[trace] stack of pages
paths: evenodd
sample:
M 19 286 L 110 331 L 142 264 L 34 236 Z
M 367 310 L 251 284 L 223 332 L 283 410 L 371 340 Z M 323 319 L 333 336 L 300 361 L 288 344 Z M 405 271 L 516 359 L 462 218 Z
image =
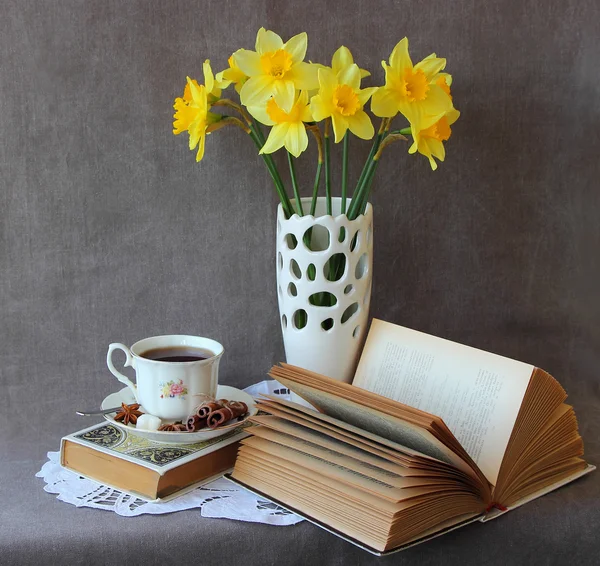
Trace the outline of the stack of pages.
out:
M 267 396 L 258 403 L 263 414 L 252 418 L 251 436 L 243 441 L 231 478 L 252 490 L 269 497 L 327 529 L 377 554 L 396 550 L 476 520 L 487 520 L 556 488 L 594 469 L 582 459 L 583 446 L 572 407 L 564 403 L 567 395 L 558 382 L 546 372 L 530 365 L 377 320 L 374 320 L 352 385 L 285 364 L 273 368 L 270 375 L 316 408 Z

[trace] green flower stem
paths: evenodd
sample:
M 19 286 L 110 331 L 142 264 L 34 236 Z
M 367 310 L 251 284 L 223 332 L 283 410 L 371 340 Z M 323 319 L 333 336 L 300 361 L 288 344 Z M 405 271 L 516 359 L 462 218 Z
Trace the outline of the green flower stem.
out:
M 271 155 L 269 154 L 263 154 L 262 156 L 270 172 L 274 174 L 277 179 L 276 186 L 280 188 L 278 192 L 283 207 L 287 217 L 291 216 L 294 213 L 293 208 L 285 190 L 285 186 L 282 180 L 276 165 Z M 253 118 L 249 126 L 254 136 L 254 140 L 257 146 L 260 150 L 264 145 L 266 140 L 262 129 L 259 123 Z
M 349 220 L 353 220 L 357 218 L 364 206 L 363 200 L 365 196 L 366 189 L 365 185 L 375 157 L 380 145 L 386 134 L 381 128 L 376 137 L 368 157 L 366 161 L 356 186 L 353 196 L 351 204 L 349 208 L 347 216 Z
M 345 214 L 346 212 L 347 189 L 348 167 L 348 160 L 349 138 L 349 131 L 347 131 L 344 137 L 343 142 L 342 170 L 342 176 L 341 199 L 341 214 Z
M 321 171 L 324 158 L 323 140 L 319 126 L 315 124 L 307 127 L 307 128 L 313 135 L 317 144 L 318 156 L 317 170 L 314 182 L 310 214 L 314 216 L 317 202 Z
M 287 151 L 286 151 L 292 184 L 294 194 L 296 202 L 296 209 L 299 215 L 302 216 L 304 215 L 301 199 L 299 192 L 294 162 L 293 161 L 293 156 Z
M 365 182 L 364 196 L 362 199 L 362 204 L 360 214 L 364 214 L 366 210 L 366 205 L 367 205 L 373 180 L 375 172 L 379 163 L 379 159 L 373 159 L 367 178 Z
M 370 163 L 377 151 L 381 140 L 379 133 L 375 138 L 368 156 L 363 167 L 353 194 L 353 202 L 354 202 L 363 183 Z
M 321 173 L 322 167 L 322 162 L 318 160 L 313 190 L 310 214 L 314 216 L 316 209 L 317 199 L 320 182 Z
M 285 188 L 275 164 L 271 156 L 267 154 L 260 155 L 263 159 L 272 178 L 286 217 L 289 218 L 294 214 L 293 208 L 285 191 Z M 257 134 L 253 127 L 249 135 L 259 150 L 263 148 L 263 144 L 257 136 Z
M 250 127 L 257 136 L 258 138 L 262 143 L 264 146 L 266 139 L 264 135 L 263 131 L 259 123 L 253 117 L 252 120 L 250 124 L 249 125 Z
M 326 121 L 324 137 L 325 169 L 325 185 L 327 214 L 332 215 L 331 181 L 330 145 L 329 128 L 329 123 L 330 119 L 327 119 Z
M 287 218 L 291 217 L 294 213 L 294 211 L 288 196 L 285 190 L 285 187 L 273 158 L 270 154 L 263 154 L 262 157 L 272 177 L 285 214 Z M 265 143 L 265 136 L 259 123 L 253 118 L 249 124 L 252 134 L 253 140 L 259 149 L 262 149 Z
M 316 211 L 316 207 L 321 174 L 323 162 L 322 163 L 321 154 L 319 156 L 313 189 L 312 199 L 310 211 L 310 215 L 314 216 Z M 304 242 L 308 250 L 312 250 L 312 246 L 311 242 L 312 238 L 312 227 L 304 234 Z M 308 273 L 309 279 L 314 280 L 316 276 L 316 267 L 311 263 L 308 268 Z

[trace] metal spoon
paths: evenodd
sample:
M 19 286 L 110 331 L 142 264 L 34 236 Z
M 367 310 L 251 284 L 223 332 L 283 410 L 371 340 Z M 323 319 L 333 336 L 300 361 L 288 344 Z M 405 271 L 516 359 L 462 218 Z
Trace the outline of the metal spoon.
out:
M 82 416 L 89 416 L 102 415 L 110 413 L 119 411 L 122 407 L 120 405 L 119 407 L 115 407 L 107 409 L 96 410 L 80 411 L 76 411 L 76 414 Z

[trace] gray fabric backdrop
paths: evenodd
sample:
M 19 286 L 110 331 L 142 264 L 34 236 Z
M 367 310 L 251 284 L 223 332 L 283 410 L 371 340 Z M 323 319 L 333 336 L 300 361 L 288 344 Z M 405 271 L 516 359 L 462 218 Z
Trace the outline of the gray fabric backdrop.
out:
M 205 161 L 197 165 L 184 137 L 172 136 L 172 99 L 181 94 L 186 74 L 200 78 L 202 61 L 209 57 L 218 71 L 237 47 L 252 47 L 261 24 L 287 37 L 304 30 L 309 33 L 309 58 L 325 62 L 342 42 L 381 81 L 380 61 L 407 34 L 415 61 L 433 51 L 448 58 L 455 102 L 462 115 L 447 146 L 447 161 L 433 173 L 424 157 L 404 155 L 406 146 L 381 164 L 374 193 L 375 237 L 373 315 L 541 366 L 562 381 L 578 414 L 589 460 L 599 463 L 600 271 L 600 190 L 600 9 L 596 0 L 411 2 L 401 1 L 213 2 L 2 0 L 0 4 L 0 247 L 2 330 L 0 337 L 0 518 L 0 563 L 115 563 L 115 559 L 150 564 L 172 561 L 224 562 L 223 551 L 236 553 L 236 563 L 371 563 L 372 558 L 308 524 L 279 528 L 199 519 L 197 513 L 128 519 L 58 503 L 33 476 L 61 436 L 86 424 L 73 415 L 74 408 L 95 406 L 118 385 L 104 366 L 108 342 L 134 340 L 158 333 L 191 333 L 215 337 L 226 346 L 220 381 L 242 387 L 262 379 L 271 364 L 282 359 L 274 277 L 274 191 L 250 141 L 241 132 L 227 131 L 209 137 Z M 473 564 L 594 562 L 600 522 L 598 479 L 594 475 L 486 526 L 474 526 L 384 561 L 436 564 L 446 560 Z M 299 171 L 306 193 L 313 173 L 312 148 Z M 353 177 L 369 145 L 353 143 Z

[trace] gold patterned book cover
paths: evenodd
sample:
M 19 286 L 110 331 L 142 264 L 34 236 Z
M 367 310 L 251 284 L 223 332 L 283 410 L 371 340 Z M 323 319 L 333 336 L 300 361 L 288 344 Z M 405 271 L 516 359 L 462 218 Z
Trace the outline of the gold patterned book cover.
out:
M 86 477 L 126 492 L 130 492 L 147 500 L 157 500 L 183 493 L 191 487 L 219 476 L 233 466 L 240 441 L 250 435 L 246 431 L 248 425 L 232 430 L 219 437 L 191 444 L 172 444 L 153 441 L 106 422 L 87 428 L 64 437 L 61 442 L 61 465 Z

